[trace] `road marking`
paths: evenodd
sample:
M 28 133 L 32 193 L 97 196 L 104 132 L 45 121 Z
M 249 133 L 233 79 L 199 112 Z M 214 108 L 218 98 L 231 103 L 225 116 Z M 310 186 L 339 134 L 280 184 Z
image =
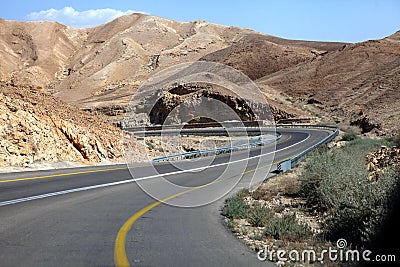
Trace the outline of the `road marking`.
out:
M 117 185 L 134 182 L 135 180 L 131 179 L 130 180 L 126 180 L 115 182 L 90 186 L 79 188 L 71 189 L 55 192 L 28 197 L 11 200 L 2 202 L 0 202 L 0 206 L 4 206 L 9 205 L 25 202 L 34 200 L 46 198 L 61 195 L 63 195 L 76 192 L 84 191 L 106 187 Z
M 61 177 L 77 175 L 93 173 L 98 173 L 111 171 L 122 170 L 132 168 L 148 167 L 153 165 L 149 164 L 145 164 L 147 165 L 139 166 L 110 168 L 98 170 L 92 170 L 76 172 L 65 173 L 40 176 L 21 178 L 2 180 L 0 180 L 0 183 L 7 183 L 23 181 L 29 181 L 43 179 L 49 179 L 57 177 Z M 288 138 L 286 140 L 282 140 L 276 143 L 278 144 L 289 141 L 292 137 L 291 133 Z M 159 162 L 161 163 L 157 163 L 157 165 L 163 165 L 169 163 L 167 162 Z M 223 154 L 219 155 L 218 155 L 214 158 L 219 158 L 225 156 L 227 156 Z M 247 152 L 241 152 L 235 154 L 239 155 Z
M 266 168 L 278 163 L 280 161 L 278 161 L 256 168 L 255 168 L 227 178 L 211 182 L 200 186 L 194 187 L 176 194 L 160 200 L 153 203 L 145 207 L 136 213 L 127 220 L 120 229 L 117 234 L 115 242 L 114 251 L 114 262 L 116 267 L 128 267 L 130 266 L 128 258 L 126 252 L 126 247 L 125 247 L 127 235 L 134 223 L 147 212 L 161 204 L 167 201 L 188 193 L 205 187 L 231 179 L 240 175 L 244 175 L 261 169 Z M 281 160 L 286 160 L 292 158 L 295 154 Z
M 97 170 L 92 170 L 76 172 L 65 173 L 57 174 L 42 176 L 31 177 L 25 178 L 21 178 L 4 180 L 0 180 L 0 183 L 8 183 L 12 182 L 25 181 L 41 179 L 47 179 L 57 177 L 68 176 L 84 174 L 92 173 L 96 173 L 112 171 L 127 169 L 129 167 L 119 167 L 117 168 L 112 168 Z
M 132 226 L 140 217 L 153 208 L 164 202 L 194 190 L 198 188 L 192 188 L 179 193 L 163 199 L 147 206 L 136 213 L 126 221 L 119 231 L 116 238 L 114 252 L 114 262 L 117 267 L 122 266 L 130 266 L 126 253 L 125 247 L 126 239 L 128 233 Z
M 173 175 L 209 169 L 226 165 L 250 160 L 252 159 L 261 157 L 284 150 L 304 142 L 310 138 L 310 133 L 307 137 L 301 141 L 291 145 L 287 147 L 282 148 L 282 149 L 259 155 L 238 160 L 225 162 L 226 163 L 221 163 L 208 166 L 201 167 L 162 174 L 158 174 L 134 179 L 130 179 L 114 182 L 84 187 L 60 191 L 27 197 L 11 200 L 0 202 L 0 207 L 3 206 L 15 204 L 35 200 L 40 199 L 72 193 L 83 191 L 113 186 L 128 183 L 157 178 Z
M 240 175 L 245 175 L 258 170 L 269 167 L 282 161 L 288 160 L 298 154 L 294 154 L 285 158 L 263 166 L 255 168 L 227 178 L 219 180 L 200 186 L 189 189 L 168 197 L 155 202 L 145 207 L 136 213 L 127 220 L 120 229 L 117 234 L 115 242 L 114 251 L 114 262 L 116 267 L 129 267 L 130 265 L 126 252 L 126 247 L 125 247 L 127 235 L 134 223 L 147 212 L 161 204 L 167 201 L 190 192 L 218 183 L 231 179 Z M 276 151 L 281 151 L 303 142 L 309 138 L 311 134 L 308 134 L 307 138 L 299 142 L 287 147 L 281 149 Z M 273 152 L 269 153 L 252 157 L 250 158 L 254 158 L 267 155 Z M 291 135 L 289 139 L 291 139 Z

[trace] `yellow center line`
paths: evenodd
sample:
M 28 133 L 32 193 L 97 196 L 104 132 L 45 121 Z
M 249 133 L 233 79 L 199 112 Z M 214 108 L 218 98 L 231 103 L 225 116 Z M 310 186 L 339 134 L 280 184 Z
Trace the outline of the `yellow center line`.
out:
M 41 179 L 47 179 L 57 177 L 69 176 L 76 175 L 92 173 L 96 173 L 112 171 L 127 169 L 129 168 L 127 167 L 120 167 L 116 168 L 112 168 L 97 170 L 92 170 L 76 172 L 65 173 L 55 174 L 43 176 L 30 177 L 26 178 L 21 178 L 4 180 L 0 180 L 0 183 L 8 183 L 12 182 L 25 181 Z
M 298 154 L 295 154 L 275 162 L 259 167 L 255 168 L 227 178 L 211 182 L 200 186 L 194 187 L 176 194 L 160 200 L 153 203 L 145 207 L 136 213 L 127 220 L 120 229 L 118 233 L 115 241 L 114 254 L 114 262 L 116 267 L 129 267 L 130 265 L 126 252 L 125 244 L 127 235 L 133 225 L 139 218 L 152 209 L 161 204 L 167 201 L 196 190 L 231 179 L 240 175 L 248 174 L 256 171 L 262 169 L 269 167 L 278 163 L 289 159 L 293 157 Z

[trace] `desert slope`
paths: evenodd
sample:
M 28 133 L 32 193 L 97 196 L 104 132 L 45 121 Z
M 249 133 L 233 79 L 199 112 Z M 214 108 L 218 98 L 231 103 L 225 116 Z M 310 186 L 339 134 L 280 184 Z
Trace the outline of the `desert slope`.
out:
M 65 161 L 90 163 L 97 162 L 124 162 L 124 157 L 121 130 L 98 119 L 80 110 L 53 98 L 52 96 L 40 89 L 35 89 L 24 87 L 16 87 L 1 83 L 0 102 L 0 167 L 9 166 L 27 166 L 32 163 Z M 130 145 L 130 149 L 136 148 L 134 143 L 124 142 Z
M 288 40 L 241 28 L 217 25 L 203 21 L 179 22 L 142 14 L 133 14 L 118 18 L 110 23 L 87 29 L 76 29 L 52 22 L 21 22 L 0 20 L 0 53 L 3 59 L 0 63 L 0 81 L 15 87 L 44 88 L 63 101 L 100 116 L 103 120 L 119 124 L 124 116 L 128 102 L 141 84 L 158 72 L 176 64 L 201 60 L 224 63 L 242 71 L 255 81 L 265 93 L 277 118 L 296 116 L 318 116 L 360 126 L 363 132 L 375 132 L 379 134 L 392 134 L 399 132 L 399 78 L 400 32 L 383 39 L 353 44 Z
M 86 30 L 82 29 L 76 29 L 53 22 L 25 22 L 9 21 L 0 19 L 0 54 L 2 59 L 0 65 L 0 81 L 7 82 L 17 86 L 25 86 L 44 87 L 53 82 L 56 77 L 65 71 L 63 67 L 68 63 L 70 58 L 82 44 L 85 40 L 86 36 Z
M 89 29 L 75 29 L 51 22 L 26 23 L 1 20 L 3 34 L 0 38 L 3 44 L 2 52 L 11 66 L 0 65 L 1 81 L 18 86 L 44 87 L 61 100 L 97 114 L 105 120 L 117 123 L 122 120 L 126 106 L 137 89 L 142 83 L 159 71 L 177 64 L 205 59 L 235 65 L 235 59 L 240 48 L 238 62 L 247 57 L 251 65 L 235 66 L 254 79 L 316 57 L 312 51 L 320 48 L 303 46 L 297 41 L 290 41 L 257 33 L 251 30 L 234 27 L 223 26 L 201 21 L 183 23 L 141 14 L 133 14 L 118 18 L 112 22 Z M 291 108 L 283 110 L 281 105 L 272 105 L 273 112 L 280 117 L 295 116 L 304 112 Z M 233 54 L 229 54 L 227 60 L 212 60 L 214 55 L 225 54 L 224 49 L 232 50 Z M 17 38 L 20 31 L 22 37 Z M 252 63 L 258 59 L 257 65 Z
M 249 34 L 240 39 L 239 41 L 228 47 L 207 55 L 199 60 L 218 62 L 231 66 L 241 71 L 254 80 L 276 72 L 296 65 L 302 62 L 311 61 L 319 55 L 336 50 L 344 45 L 341 43 L 332 43 L 297 41 L 287 40 L 266 35 L 256 34 Z
M 400 82 L 400 33 L 398 32 L 382 40 L 372 40 L 355 44 L 314 42 L 287 40 L 269 36 L 258 36 L 247 35 L 231 46 L 206 55 L 202 60 L 224 63 L 240 70 L 256 80 L 257 84 L 273 99 L 283 102 L 284 106 L 305 110 L 326 118 L 333 118 L 342 122 L 359 126 L 364 133 L 370 132 L 391 135 L 400 133 L 400 126 L 398 122 L 400 118 L 400 94 L 399 90 Z
M 107 104 L 110 98 L 113 102 L 127 103 L 130 97 L 141 84 L 159 70 L 184 62 L 195 61 L 207 54 L 228 46 L 251 30 L 221 26 L 199 21 L 187 23 L 182 23 L 151 16 L 139 14 L 134 14 L 129 16 L 123 16 L 109 23 L 90 30 L 87 41 L 75 54 L 71 59 L 67 68 L 71 70 L 68 76 L 60 82 L 55 84 L 54 91 L 58 97 L 68 102 L 86 106 L 101 106 L 103 102 Z
M 374 40 L 353 44 L 349 44 L 338 50 L 319 57 L 315 60 L 303 63 L 266 76 L 258 80 L 259 84 L 269 86 L 294 98 L 305 104 L 312 104 L 328 114 L 340 117 L 344 120 L 361 127 L 364 132 L 376 131 L 381 133 L 394 134 L 399 133 L 400 129 L 399 121 L 400 115 L 400 42 L 392 36 L 382 40 Z

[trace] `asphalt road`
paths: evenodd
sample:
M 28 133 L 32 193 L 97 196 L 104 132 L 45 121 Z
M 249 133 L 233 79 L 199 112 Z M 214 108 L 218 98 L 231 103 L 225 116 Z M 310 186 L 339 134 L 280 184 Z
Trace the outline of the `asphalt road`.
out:
M 211 162 L 212 168 L 202 168 L 210 164 L 209 159 L 205 158 L 199 160 L 172 164 L 164 163 L 151 166 L 144 164 L 130 165 L 130 170 L 124 165 L 5 174 L 0 174 L 0 266 L 111 266 L 129 263 L 134 266 L 264 266 L 273 264 L 258 261 L 256 255 L 234 237 L 225 226 L 219 214 L 224 198 L 255 180 L 267 177 L 276 162 L 297 154 L 328 135 L 328 131 L 307 129 L 281 129 L 282 137 L 276 146 L 276 153 L 271 153 L 275 148 L 272 144 L 266 146 L 262 152 L 266 156 L 260 156 L 260 150 L 244 151 L 217 157 Z M 156 199 L 143 191 L 150 192 Z M 194 168 L 198 170 L 185 171 Z M 157 201 L 163 198 L 163 203 Z

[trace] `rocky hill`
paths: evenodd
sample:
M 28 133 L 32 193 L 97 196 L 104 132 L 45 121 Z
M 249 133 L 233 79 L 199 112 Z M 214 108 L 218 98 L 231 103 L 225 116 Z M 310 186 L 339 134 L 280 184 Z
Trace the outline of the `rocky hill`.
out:
M 9 21 L 0 19 L 0 54 L 2 59 L 0 65 L 0 80 L 16 86 L 24 86 L 45 87 L 55 80 L 59 74 L 63 72 L 64 68 L 69 62 L 70 58 L 82 44 L 86 37 L 86 30 L 80 29 L 75 29 L 53 22 L 25 22 Z
M 304 104 L 312 104 L 328 114 L 337 116 L 353 124 L 361 127 L 363 132 L 374 131 L 378 133 L 400 133 L 400 127 L 399 122 L 400 118 L 400 41 L 390 38 L 375 40 L 354 44 L 348 44 L 337 50 L 320 57 L 315 60 L 298 65 L 264 77 L 259 82 L 283 92 L 296 99 L 302 99 Z
M 89 163 L 118 161 L 123 162 L 124 154 L 121 130 L 61 101 L 56 99 L 43 90 L 30 87 L 16 87 L 1 83 L 0 100 L 0 167 L 9 166 L 26 166 L 32 163 L 65 161 L 76 162 L 85 162 Z M 125 142 L 132 149 L 136 149 L 134 142 Z
M 2 108 L 7 111 L 8 117 L 15 119 L 14 124 L 24 120 L 22 114 L 9 111 L 8 105 L 14 101 L 22 101 L 26 107 L 35 104 L 34 96 L 42 96 L 50 103 L 63 108 L 65 114 L 58 114 L 60 119 L 69 121 L 69 114 L 76 114 L 74 121 L 79 128 L 91 130 L 80 119 L 99 121 L 87 113 L 63 104 L 68 103 L 97 115 L 103 120 L 117 124 L 123 119 L 128 102 L 141 84 L 158 72 L 179 63 L 201 60 L 219 62 L 235 67 L 245 73 L 258 84 L 266 96 L 277 119 L 300 116 L 318 116 L 360 126 L 363 132 L 390 134 L 398 132 L 400 115 L 399 104 L 400 39 L 398 32 L 382 40 L 352 44 L 290 40 L 262 34 L 246 29 L 217 25 L 201 21 L 183 23 L 141 14 L 131 14 L 94 28 L 76 29 L 52 22 L 20 22 L 0 20 L 0 80 L 2 84 Z M 72 158 L 88 158 L 96 161 L 102 158 L 118 158 L 120 149 L 109 153 L 83 156 L 76 148 Z M 62 133 L 59 145 L 72 144 Z M 114 138 L 111 132 L 119 133 L 107 124 L 102 124 L 110 133 L 109 138 Z M 59 134 L 60 125 L 55 125 L 52 132 Z M 107 147 L 108 141 L 104 139 L 103 147 Z M 48 118 L 46 114 L 44 124 L 48 125 Z M 12 132 L 2 132 L 4 137 Z M 53 99 L 51 94 L 64 102 Z M 10 124 L 11 129 L 18 129 Z M 24 95 L 33 97 L 23 98 Z M 51 95 L 47 95 L 41 88 Z
M 354 44 L 332 43 L 323 45 L 317 42 L 305 42 L 285 41 L 277 38 L 259 37 L 253 38 L 246 37 L 232 46 L 208 55 L 202 59 L 224 63 L 241 70 L 257 81 L 255 82 L 267 93 L 272 91 L 275 96 L 280 95 L 280 101 L 287 105 L 314 112 L 320 115 L 354 125 L 359 126 L 364 133 L 370 132 L 380 134 L 400 134 L 400 128 L 400 95 L 399 91 L 400 81 L 400 33 L 398 32 L 382 40 L 373 40 Z
M 333 51 L 343 46 L 343 43 L 332 43 L 297 41 L 283 39 L 266 35 L 256 34 L 248 34 L 238 41 L 228 47 L 209 54 L 200 60 L 219 62 L 234 67 L 243 72 L 252 79 L 255 80 L 267 75 L 299 64 L 299 63 L 311 61 L 317 56 L 325 53 L 329 51 Z
M 133 14 L 121 17 L 109 23 L 90 29 L 75 29 L 51 22 L 42 22 L 26 23 L 0 20 L 2 26 L 0 40 L 3 47 L 0 51 L 5 55 L 7 65 L 0 65 L 1 81 L 17 86 L 32 86 L 45 88 L 59 99 L 89 111 L 101 117 L 105 120 L 117 123 L 121 121 L 124 115 L 125 109 L 133 94 L 142 83 L 159 71 L 180 63 L 196 61 L 209 54 L 231 46 L 247 37 L 256 38 L 262 35 L 250 30 L 234 27 L 221 26 L 201 21 L 183 23 L 141 14 Z M 312 53 L 303 49 L 298 56 L 289 55 L 280 61 L 287 65 L 294 64 L 308 57 L 312 57 Z M 277 106 L 272 106 L 273 111 L 281 117 L 294 116 L 303 112 L 292 108 L 289 113 Z M 277 55 L 285 49 L 278 48 Z
M 238 28 L 220 26 L 200 21 L 185 23 L 176 22 L 156 17 L 139 14 L 134 14 L 129 16 L 123 16 L 107 24 L 88 30 L 87 40 L 71 59 L 66 67 L 68 71 L 65 76 L 60 78 L 61 81 L 54 83 L 54 93 L 59 97 L 71 103 L 82 104 L 86 107 L 109 105 L 110 101 L 114 104 L 127 102 L 135 90 L 146 80 L 158 71 L 177 64 L 185 62 L 195 61 L 207 54 L 228 46 L 251 31 Z

